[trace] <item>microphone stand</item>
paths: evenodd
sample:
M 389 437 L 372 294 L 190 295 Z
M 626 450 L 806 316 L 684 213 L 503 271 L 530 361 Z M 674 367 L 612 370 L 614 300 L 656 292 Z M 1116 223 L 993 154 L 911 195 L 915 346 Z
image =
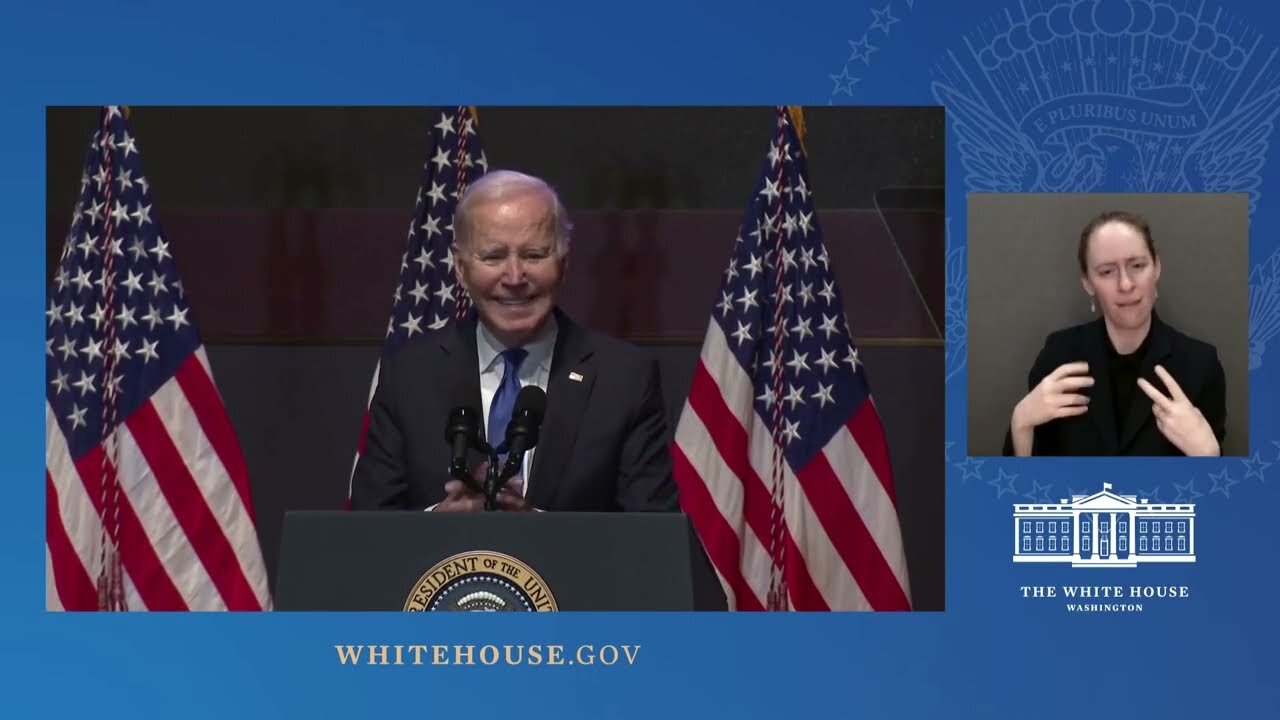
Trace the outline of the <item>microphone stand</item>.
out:
M 485 487 L 486 510 L 492 511 L 498 509 L 496 499 L 498 494 L 508 481 L 520 473 L 523 462 L 524 452 L 512 453 L 508 455 L 505 466 L 499 471 L 498 450 L 503 448 L 489 449 L 490 458 Z
M 449 468 L 450 477 L 461 482 L 465 485 L 483 491 L 484 487 L 477 487 L 477 482 L 469 469 L 466 456 L 452 461 Z M 488 446 L 481 441 L 475 439 L 473 447 L 480 449 L 488 450 Z
M 483 481 L 478 481 L 469 469 L 464 461 L 460 464 L 450 464 L 450 477 L 479 492 L 485 497 L 485 510 L 492 511 L 497 510 L 496 499 L 497 490 L 501 485 L 499 475 L 497 450 L 482 440 L 474 439 L 472 448 L 487 455 L 489 460 L 486 477 Z
M 497 450 L 491 447 L 486 447 L 489 456 L 489 460 L 484 490 L 486 511 L 497 511 L 496 497 L 501 484 L 499 476 L 499 462 Z

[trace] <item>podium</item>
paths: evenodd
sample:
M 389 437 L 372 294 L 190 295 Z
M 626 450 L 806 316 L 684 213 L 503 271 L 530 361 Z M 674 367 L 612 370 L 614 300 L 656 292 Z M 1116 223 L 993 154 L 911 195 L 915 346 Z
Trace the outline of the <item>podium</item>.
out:
M 477 513 L 290 511 L 285 516 L 275 599 L 276 610 L 382 610 L 563 611 L 726 610 L 724 592 L 687 517 L 681 513 L 519 513 L 497 512 Z

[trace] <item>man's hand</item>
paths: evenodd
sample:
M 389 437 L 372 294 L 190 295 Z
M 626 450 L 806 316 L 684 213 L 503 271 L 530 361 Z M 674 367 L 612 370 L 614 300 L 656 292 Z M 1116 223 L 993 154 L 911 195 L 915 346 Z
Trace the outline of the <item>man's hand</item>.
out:
M 466 484 L 457 480 L 451 480 L 445 484 L 446 498 L 434 507 L 433 512 L 477 512 L 484 510 L 484 498 L 482 494 L 473 490 Z
M 506 511 L 528 512 L 535 510 L 524 497 L 522 493 L 523 478 L 516 477 L 511 479 L 499 490 L 496 500 L 499 508 Z
M 482 487 L 488 466 L 487 462 L 472 470 L 473 483 L 465 483 L 456 479 L 449 480 L 445 486 L 446 498 L 433 508 L 432 512 L 478 512 L 484 510 L 485 500 L 484 496 L 477 488 Z

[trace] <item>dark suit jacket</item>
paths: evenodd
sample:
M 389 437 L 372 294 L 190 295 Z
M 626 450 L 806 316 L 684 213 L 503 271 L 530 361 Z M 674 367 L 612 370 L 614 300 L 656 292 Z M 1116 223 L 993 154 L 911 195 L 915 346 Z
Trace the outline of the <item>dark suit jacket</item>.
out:
M 1118 455 L 1141 456 L 1183 455 L 1155 426 L 1149 398 L 1136 388 L 1125 422 L 1117 429 L 1109 375 L 1109 344 L 1103 319 L 1098 320 L 1058 331 L 1049 335 L 1028 376 L 1028 391 L 1040 383 L 1052 370 L 1067 362 L 1086 361 L 1096 384 L 1082 391 L 1090 397 L 1089 411 L 1082 415 L 1048 422 L 1034 430 L 1033 455 L 1111 456 Z M 1207 420 L 1221 445 L 1225 437 L 1226 412 L 1224 371 L 1213 346 L 1185 335 L 1165 323 L 1153 314 L 1149 345 L 1140 367 L 1140 376 L 1167 395 L 1168 391 L 1153 369 L 1158 364 L 1165 368 Z M 1004 450 L 1005 455 L 1013 455 L 1012 436 L 1007 433 Z
M 528 482 L 527 500 L 536 508 L 547 510 L 600 511 L 679 511 L 668 448 L 668 435 L 656 361 L 631 345 L 578 326 L 557 309 L 558 330 L 548 382 L 546 411 Z M 481 408 L 475 315 L 471 320 L 434 331 L 404 345 L 383 367 L 371 406 L 365 449 L 357 464 L 352 481 L 351 509 L 424 509 L 442 500 L 451 457 L 444 432 L 454 386 L 468 387 L 475 408 Z M 485 458 L 474 452 L 470 464 L 475 467 Z M 571 371 L 581 376 L 581 380 L 570 379 Z

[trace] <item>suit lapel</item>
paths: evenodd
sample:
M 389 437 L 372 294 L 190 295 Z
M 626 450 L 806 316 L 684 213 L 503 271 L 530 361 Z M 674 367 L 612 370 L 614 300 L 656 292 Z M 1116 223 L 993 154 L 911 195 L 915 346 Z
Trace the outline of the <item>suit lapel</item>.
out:
M 551 507 L 562 482 L 562 477 L 573 450 L 595 381 L 596 365 L 593 361 L 594 350 L 590 345 L 585 332 L 558 310 L 556 314 L 558 331 L 547 387 L 547 407 L 531 471 L 529 501 L 533 506 L 545 509 Z
M 454 331 L 441 333 L 439 345 L 444 361 L 441 366 L 443 373 L 441 377 L 434 380 L 445 380 L 438 386 L 443 392 L 443 403 L 447 406 L 452 402 L 455 387 L 465 387 L 470 405 L 483 416 L 482 397 L 479 383 L 478 356 L 476 344 L 476 319 L 473 313 L 467 320 L 453 325 Z M 480 422 L 479 437 L 485 439 L 485 423 Z M 481 454 L 473 452 L 472 461 L 481 461 L 485 459 Z M 432 438 L 433 441 L 443 442 L 443 438 Z M 445 413 L 451 412 L 452 407 L 445 407 Z
M 1115 422 L 1112 390 L 1110 380 L 1110 365 L 1107 353 L 1108 341 L 1103 319 L 1098 319 L 1089 328 L 1089 339 L 1086 358 L 1089 368 L 1088 372 L 1095 382 L 1089 393 L 1090 403 L 1087 414 L 1093 422 L 1101 438 L 1107 454 L 1116 454 L 1118 450 L 1118 432 Z
M 1141 362 L 1138 376 L 1145 379 L 1155 387 L 1167 393 L 1163 384 L 1154 373 L 1154 367 L 1166 358 L 1172 352 L 1172 334 L 1153 312 L 1151 328 L 1151 343 Z M 1132 444 L 1142 427 L 1152 419 L 1151 401 L 1139 388 L 1135 388 L 1133 397 L 1120 438 L 1119 449 L 1121 453 Z

